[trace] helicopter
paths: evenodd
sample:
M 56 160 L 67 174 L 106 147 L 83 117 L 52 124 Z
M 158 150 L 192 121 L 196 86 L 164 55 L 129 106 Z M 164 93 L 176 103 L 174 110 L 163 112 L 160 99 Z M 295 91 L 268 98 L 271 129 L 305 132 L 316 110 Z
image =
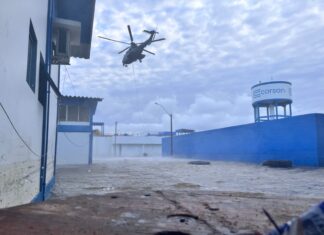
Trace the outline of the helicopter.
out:
M 127 26 L 131 42 L 130 43 L 116 40 L 112 39 L 106 37 L 98 36 L 99 38 L 111 41 L 129 45 L 129 46 L 117 53 L 119 54 L 123 53 L 125 50 L 126 52 L 123 58 L 122 63 L 124 67 L 138 60 L 140 64 L 146 55 L 142 53 L 144 51 L 153 55 L 155 55 L 156 54 L 145 49 L 144 48 L 154 42 L 165 40 L 165 38 L 155 39 L 155 35 L 159 33 L 155 30 L 151 30 L 151 31 L 147 30 L 143 30 L 143 32 L 150 34 L 150 37 L 145 41 L 141 43 L 136 43 L 134 42 L 132 33 L 131 28 L 128 24 Z

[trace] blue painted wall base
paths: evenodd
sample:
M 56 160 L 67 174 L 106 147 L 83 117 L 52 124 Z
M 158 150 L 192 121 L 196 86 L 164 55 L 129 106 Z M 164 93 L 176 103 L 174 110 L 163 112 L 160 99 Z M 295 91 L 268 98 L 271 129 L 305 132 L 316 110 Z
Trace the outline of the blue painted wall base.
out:
M 53 176 L 51 180 L 47 184 L 45 188 L 45 196 L 44 194 L 43 196 L 41 192 L 36 195 L 31 202 L 33 203 L 38 202 L 39 202 L 43 201 L 48 199 L 53 188 L 55 184 L 55 177 Z M 43 197 L 44 195 L 45 199 L 43 200 Z
M 199 132 L 187 135 L 178 136 L 174 137 L 174 155 L 184 157 L 209 160 L 235 161 L 256 163 L 259 164 L 268 160 L 287 160 L 292 161 L 293 166 L 308 166 L 315 167 L 324 166 L 324 114 L 308 114 L 306 115 L 296 116 L 289 118 L 258 123 L 236 126 L 225 128 Z M 170 139 L 165 137 L 162 141 L 162 152 L 164 156 L 169 155 L 170 151 Z

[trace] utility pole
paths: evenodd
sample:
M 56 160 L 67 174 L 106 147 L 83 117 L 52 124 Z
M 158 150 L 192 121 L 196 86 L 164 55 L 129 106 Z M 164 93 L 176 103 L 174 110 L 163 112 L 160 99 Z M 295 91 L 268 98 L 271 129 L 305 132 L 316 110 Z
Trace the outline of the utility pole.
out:
M 117 154 L 117 150 L 116 152 L 117 148 L 116 150 L 117 146 L 116 143 L 117 145 L 117 127 L 118 123 L 116 120 L 115 124 L 115 128 L 114 141 L 114 155 L 116 158 Z
M 172 113 L 170 113 L 166 110 L 164 106 L 156 102 L 155 103 L 155 104 L 161 107 L 164 111 L 170 118 L 170 156 L 173 156 L 173 117 Z
M 173 156 L 173 117 L 171 113 L 170 115 L 170 127 L 171 131 L 170 136 L 170 155 Z

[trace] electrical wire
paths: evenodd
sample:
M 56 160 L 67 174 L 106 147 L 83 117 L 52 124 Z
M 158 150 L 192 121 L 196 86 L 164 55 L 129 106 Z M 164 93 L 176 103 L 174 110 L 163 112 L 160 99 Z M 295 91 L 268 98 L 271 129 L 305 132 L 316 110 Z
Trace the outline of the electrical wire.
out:
M 134 79 L 136 79 L 134 67 L 134 64 L 132 64 L 133 76 Z
M 62 83 L 62 84 L 61 88 L 62 86 L 61 90 L 62 94 L 64 90 L 64 86 L 66 81 L 67 72 L 65 72 L 64 75 Z
M 68 70 L 66 66 L 66 64 L 64 67 L 68 76 L 68 78 L 71 83 L 74 93 L 75 97 L 76 95 L 76 90 L 73 82 L 71 78 Z
M 11 125 L 11 126 L 19 138 L 22 142 L 27 148 L 31 153 L 38 157 L 42 157 L 42 155 L 37 154 L 27 143 L 22 137 L 16 128 L 11 119 L 9 115 L 4 107 L 0 101 L 0 105 L 4 113 Z
M 84 145 L 81 145 L 77 144 L 69 138 L 65 132 L 63 132 L 64 135 L 69 142 L 73 145 L 77 147 L 84 147 Z

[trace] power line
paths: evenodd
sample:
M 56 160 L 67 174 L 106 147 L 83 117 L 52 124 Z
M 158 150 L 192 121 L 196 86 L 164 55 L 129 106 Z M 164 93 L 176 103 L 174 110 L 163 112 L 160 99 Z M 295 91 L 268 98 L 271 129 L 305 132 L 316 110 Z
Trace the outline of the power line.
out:
M 73 145 L 77 147 L 84 147 L 84 145 L 80 145 L 76 143 L 69 138 L 65 132 L 63 132 L 64 135 L 68 141 L 69 142 Z
M 13 129 L 19 138 L 31 153 L 38 157 L 42 157 L 42 155 L 37 154 L 27 143 L 22 137 L 16 128 L 11 119 L 9 115 L 4 107 L 0 101 L 0 105 L 3 111 L 11 125 Z
M 68 70 L 66 66 L 66 64 L 64 67 L 68 76 L 68 78 L 71 83 L 72 87 L 74 91 L 74 95 L 76 96 L 76 90 L 73 82 L 71 78 Z
M 61 92 L 63 93 L 64 89 L 64 87 L 66 79 L 67 72 L 65 71 L 63 79 L 62 84 Z

